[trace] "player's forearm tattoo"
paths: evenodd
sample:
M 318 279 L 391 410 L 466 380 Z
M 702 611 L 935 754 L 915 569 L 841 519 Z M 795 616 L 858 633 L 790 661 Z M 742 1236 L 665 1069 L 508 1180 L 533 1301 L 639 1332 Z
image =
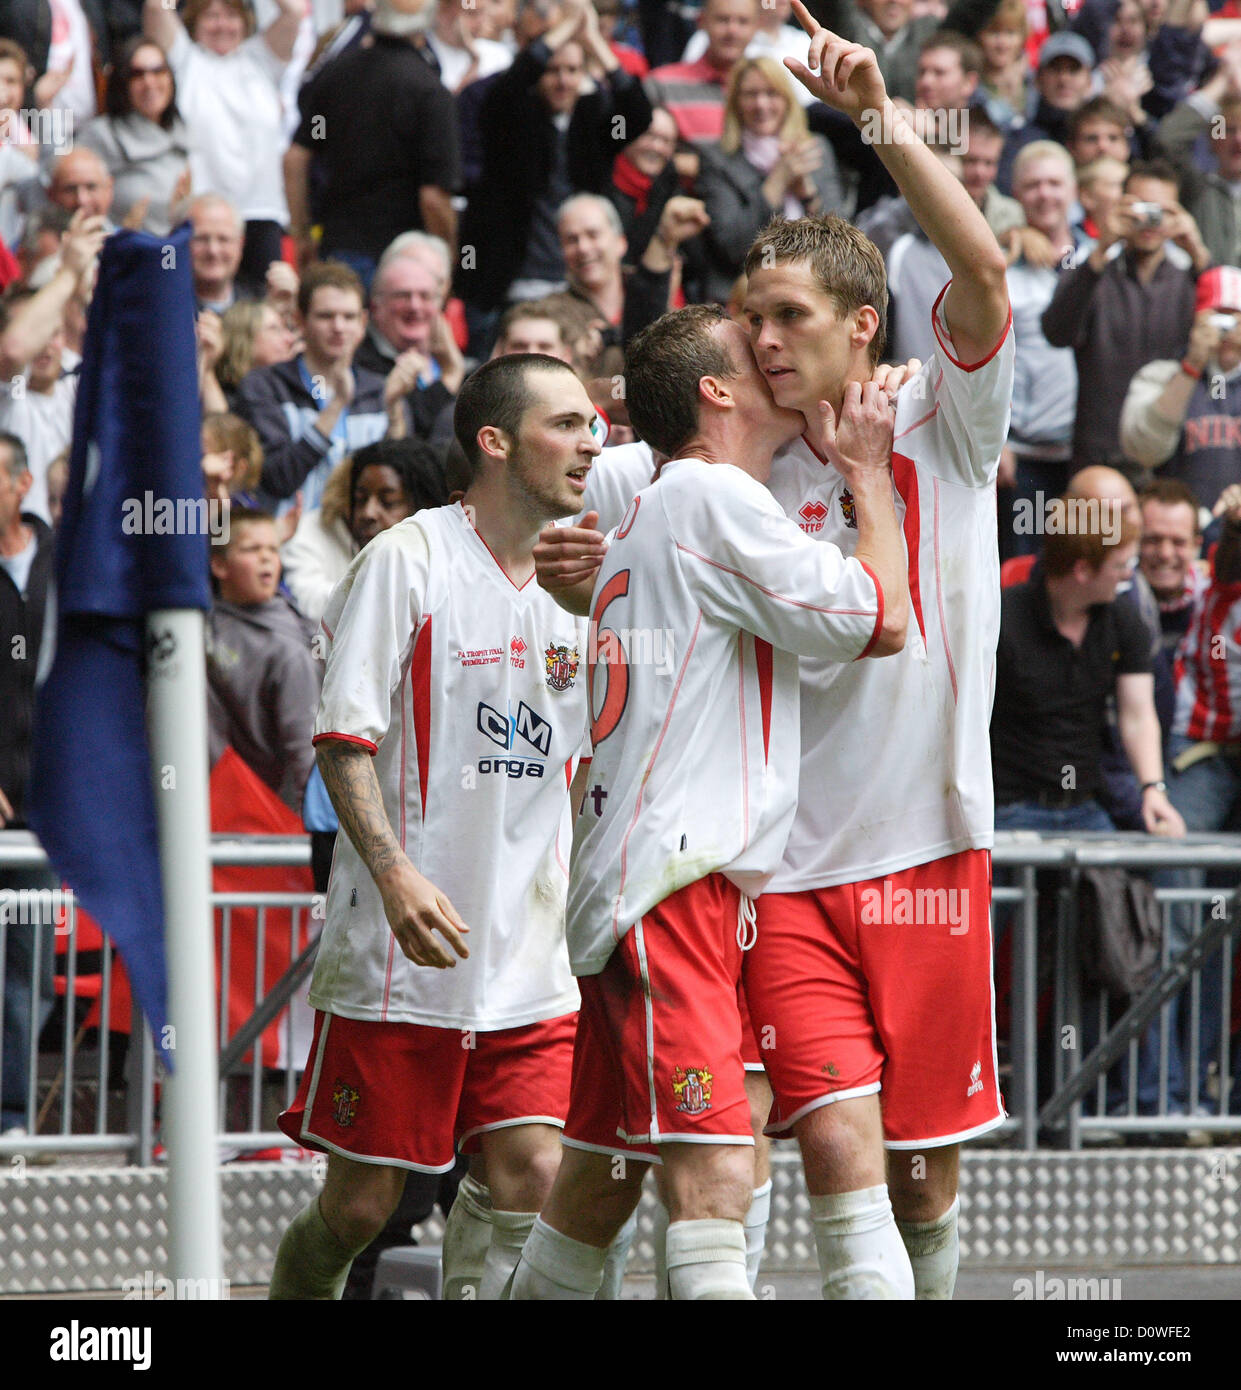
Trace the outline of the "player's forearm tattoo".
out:
M 320 744 L 317 750 L 317 760 L 327 791 L 344 830 L 374 879 L 392 867 L 402 853 L 383 804 L 381 791 L 370 753 L 356 745 L 333 740 Z

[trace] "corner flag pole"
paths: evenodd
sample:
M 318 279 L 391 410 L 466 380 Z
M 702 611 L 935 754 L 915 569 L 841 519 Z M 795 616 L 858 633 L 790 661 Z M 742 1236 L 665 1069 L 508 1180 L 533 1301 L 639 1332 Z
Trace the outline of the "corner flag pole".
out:
M 221 1286 L 221 1226 L 217 1131 L 217 1075 L 213 1004 L 215 992 L 214 936 L 210 897 L 206 682 L 203 613 L 197 609 L 167 609 L 150 612 L 147 619 L 149 699 L 148 726 L 158 819 L 161 873 L 165 908 L 169 1034 L 167 1041 L 175 1070 L 163 1083 L 163 1128 L 169 1156 L 167 1198 L 170 1273 L 174 1280 L 210 1281 L 205 1286 L 215 1298 Z

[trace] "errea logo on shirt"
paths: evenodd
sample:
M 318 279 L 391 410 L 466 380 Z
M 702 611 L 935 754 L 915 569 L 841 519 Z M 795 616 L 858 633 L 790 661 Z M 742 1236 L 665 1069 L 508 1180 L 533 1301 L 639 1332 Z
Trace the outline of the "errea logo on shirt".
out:
M 804 504 L 798 511 L 800 529 L 809 534 L 815 534 L 821 531 L 828 514 L 828 508 L 823 502 L 815 500 Z
M 511 640 L 509 646 L 511 666 L 517 669 L 524 669 L 525 663 L 524 653 L 527 649 L 527 645 L 520 635 L 515 635 Z

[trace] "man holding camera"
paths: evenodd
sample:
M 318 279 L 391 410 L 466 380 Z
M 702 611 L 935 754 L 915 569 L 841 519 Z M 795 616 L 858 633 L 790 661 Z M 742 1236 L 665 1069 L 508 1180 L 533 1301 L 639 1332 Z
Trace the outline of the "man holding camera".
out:
M 1202 506 L 1219 514 L 1218 501 L 1227 487 L 1241 477 L 1241 392 L 1235 388 L 1241 384 L 1241 269 L 1219 265 L 1203 273 L 1197 282 L 1196 311 L 1186 345 L 1178 356 L 1150 362 L 1135 375 L 1128 388 L 1121 419 L 1121 443 L 1128 458 L 1186 485 Z
M 1051 346 L 1074 348 L 1081 388 L 1073 438 L 1073 460 L 1078 467 L 1101 464 L 1119 468 L 1138 486 L 1147 479 L 1146 469 L 1124 458 L 1120 438 L 1120 415 L 1129 383 L 1138 370 L 1154 359 L 1180 356 L 1194 319 L 1196 278 L 1211 262 L 1195 221 L 1178 202 L 1177 172 L 1163 160 L 1133 164 L 1125 183 L 1123 198 L 1103 220 L 1096 245 L 1084 263 L 1062 275 L 1041 324 Z M 1169 253 L 1169 242 L 1180 250 Z

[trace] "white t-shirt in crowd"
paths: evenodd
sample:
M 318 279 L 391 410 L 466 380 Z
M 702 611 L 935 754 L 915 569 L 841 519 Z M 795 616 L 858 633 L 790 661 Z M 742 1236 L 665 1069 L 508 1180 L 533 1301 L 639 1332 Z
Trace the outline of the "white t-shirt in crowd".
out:
M 79 377 L 76 373 L 63 375 L 55 382 L 51 392 L 46 394 L 29 390 L 28 371 L 10 380 L 0 380 L 0 431 L 16 435 L 26 446 L 28 466 L 34 481 L 22 504 L 22 510 L 34 513 L 50 525 L 51 521 L 46 481 L 49 466 L 55 457 L 70 446 Z
M 282 130 L 282 106 L 278 87 L 286 64 L 274 54 L 260 33 L 250 37 L 229 55 L 220 56 L 192 42 L 182 28 L 172 46 L 168 58 L 176 80 L 178 107 L 193 138 L 190 163 L 194 191 L 217 193 L 235 204 L 245 220 L 272 220 L 287 226 L 288 210 L 284 192 L 282 159 L 287 143 Z
M 758 895 L 779 863 L 796 805 L 799 736 L 797 652 L 836 662 L 852 662 L 870 648 L 882 625 L 882 595 L 865 565 L 808 538 L 783 514 L 768 489 L 737 467 L 689 458 L 665 463 L 658 481 L 635 496 L 610 546 L 594 588 L 591 635 L 592 789 L 577 823 L 567 919 L 570 958 L 579 976 L 602 971 L 616 944 L 647 910 L 688 884 L 720 871 L 751 897 Z
M 92 40 L 89 26 L 78 0 L 50 0 L 51 24 L 46 72 L 63 72 L 72 61 L 72 71 L 68 80 L 54 100 L 54 105 L 71 111 L 75 122 L 84 123 L 97 114 L 97 108 L 92 61 Z
M 468 927 L 469 958 L 446 970 L 418 967 L 403 956 L 387 923 L 378 889 L 345 832 L 338 836 L 324 929 L 309 999 L 314 1006 L 345 1017 L 487 1031 L 506 1029 L 572 1012 L 579 1006 L 563 939 L 571 827 L 568 787 L 584 740 L 586 713 L 585 623 L 563 612 L 532 578 L 518 590 L 457 505 L 420 512 L 373 539 L 360 553 L 329 601 L 322 624 L 331 644 L 314 738 L 344 738 L 371 749 L 388 819 L 415 867 L 449 898 Z
M 992 843 L 994 813 L 989 734 L 1000 611 L 995 479 L 1010 414 L 1014 357 L 1011 318 L 1002 341 L 981 364 L 958 363 L 942 313 L 943 292 L 932 311 L 937 350 L 898 395 L 893 461 L 896 504 L 909 558 L 911 616 L 904 650 L 885 659 L 846 665 L 802 658 L 800 800 L 783 863 L 768 890 L 790 892 L 865 880 Z M 858 533 L 852 522 L 852 498 L 839 473 L 799 440 L 777 455 L 769 485 L 783 509 L 809 534 L 851 555 Z

